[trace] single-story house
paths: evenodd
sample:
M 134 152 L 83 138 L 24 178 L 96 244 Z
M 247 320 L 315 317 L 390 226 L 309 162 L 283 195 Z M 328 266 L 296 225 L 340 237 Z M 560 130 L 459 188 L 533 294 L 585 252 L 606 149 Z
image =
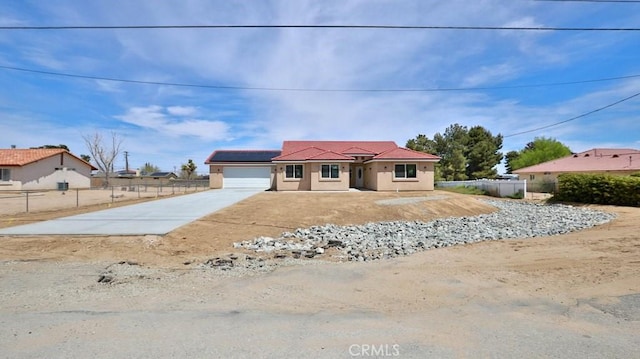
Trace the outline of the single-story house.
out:
M 281 150 L 215 150 L 205 162 L 210 168 L 210 188 L 246 187 L 258 187 L 280 191 L 346 191 L 350 188 L 358 188 L 379 191 L 421 191 L 434 189 L 434 165 L 440 160 L 437 156 L 400 147 L 394 141 L 284 141 Z
M 573 154 L 569 156 L 513 171 L 513 173 L 518 174 L 520 179 L 527 180 L 529 188 L 533 190 L 542 189 L 553 190 L 557 184 L 557 179 L 560 174 L 569 173 L 596 174 L 623 175 L 629 175 L 633 173 L 640 172 L 640 150 L 630 149 L 611 149 L 595 148 L 582 152 Z
M 94 166 L 64 149 L 47 149 L 43 148 L 33 149 L 0 149 L 0 190 L 65 190 L 69 188 L 90 188 L 91 171 L 96 170 Z

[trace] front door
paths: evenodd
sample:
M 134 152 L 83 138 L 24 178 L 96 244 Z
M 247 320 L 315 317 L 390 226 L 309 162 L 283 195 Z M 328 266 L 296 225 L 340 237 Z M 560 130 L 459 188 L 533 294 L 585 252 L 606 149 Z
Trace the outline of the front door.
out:
M 364 170 L 363 166 L 356 166 L 355 169 L 355 186 L 356 188 L 360 188 L 364 187 Z

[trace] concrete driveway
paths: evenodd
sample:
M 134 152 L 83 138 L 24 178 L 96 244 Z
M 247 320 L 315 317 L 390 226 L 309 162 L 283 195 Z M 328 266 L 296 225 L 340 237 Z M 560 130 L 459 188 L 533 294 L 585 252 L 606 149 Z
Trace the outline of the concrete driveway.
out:
M 0 236 L 5 235 L 145 235 L 149 234 L 162 235 L 204 216 L 217 211 L 265 190 L 264 189 L 242 188 L 212 190 L 164 199 L 72 216 L 36 223 L 0 229 Z

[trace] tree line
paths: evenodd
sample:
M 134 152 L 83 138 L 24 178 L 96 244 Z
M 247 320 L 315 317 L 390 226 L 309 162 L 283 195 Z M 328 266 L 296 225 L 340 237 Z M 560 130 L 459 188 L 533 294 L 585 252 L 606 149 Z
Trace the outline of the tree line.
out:
M 474 126 L 469 128 L 456 123 L 451 125 L 445 129 L 444 133 L 436 133 L 432 139 L 423 134 L 419 134 L 414 138 L 407 141 L 406 148 L 435 155 L 441 158 L 435 169 L 435 180 L 456 181 L 487 178 L 492 179 L 498 177 L 496 166 L 505 158 L 507 173 L 526 167 L 570 155 L 571 151 L 568 147 L 553 138 L 537 137 L 526 145 L 522 150 L 508 152 L 505 156 L 501 151 L 504 137 L 500 134 L 494 135 L 488 130 L 481 126 Z

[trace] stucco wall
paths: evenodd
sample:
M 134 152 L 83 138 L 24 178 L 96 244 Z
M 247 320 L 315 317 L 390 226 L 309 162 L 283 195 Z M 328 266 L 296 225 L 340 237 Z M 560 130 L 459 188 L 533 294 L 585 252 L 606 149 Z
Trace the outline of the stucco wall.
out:
M 13 167 L 11 177 L 13 182 L 20 182 L 21 185 L 13 185 L 10 189 L 29 190 L 53 190 L 58 189 L 58 182 L 67 182 L 69 188 L 90 188 L 90 177 L 91 169 L 89 165 L 82 161 L 66 153 L 61 154 L 34 162 L 21 167 Z M 9 189 L 7 186 L 0 186 L 0 190 L 5 189 Z
M 286 164 L 282 163 L 278 163 L 276 167 L 276 190 L 281 191 L 294 191 L 299 190 L 306 191 L 311 190 L 311 169 L 309 164 L 303 164 L 303 178 L 299 179 L 285 178 L 285 168 Z
M 311 191 L 349 191 L 349 163 L 338 164 L 340 166 L 339 179 L 333 179 L 321 178 L 321 166 L 323 163 L 312 163 L 308 164 L 311 168 Z M 335 164 L 337 163 L 324 163 L 325 164 Z
M 18 181 L 14 180 L 10 180 L 8 181 L 0 181 L 0 191 L 22 190 L 22 183 Z M 13 179 L 16 168 L 17 169 L 19 169 L 19 167 L 3 167 L 1 168 L 9 169 L 11 172 L 11 176 Z
M 214 189 L 218 189 L 223 188 L 223 166 L 217 165 L 210 165 L 209 177 L 210 187 L 210 188 Z
M 371 171 L 367 170 L 367 175 L 373 176 L 371 189 L 382 191 L 427 191 L 434 190 L 434 163 L 430 162 L 417 162 L 413 161 L 403 162 L 374 162 L 367 166 L 371 166 Z M 404 179 L 394 178 L 394 166 L 397 164 L 417 164 L 416 178 Z

